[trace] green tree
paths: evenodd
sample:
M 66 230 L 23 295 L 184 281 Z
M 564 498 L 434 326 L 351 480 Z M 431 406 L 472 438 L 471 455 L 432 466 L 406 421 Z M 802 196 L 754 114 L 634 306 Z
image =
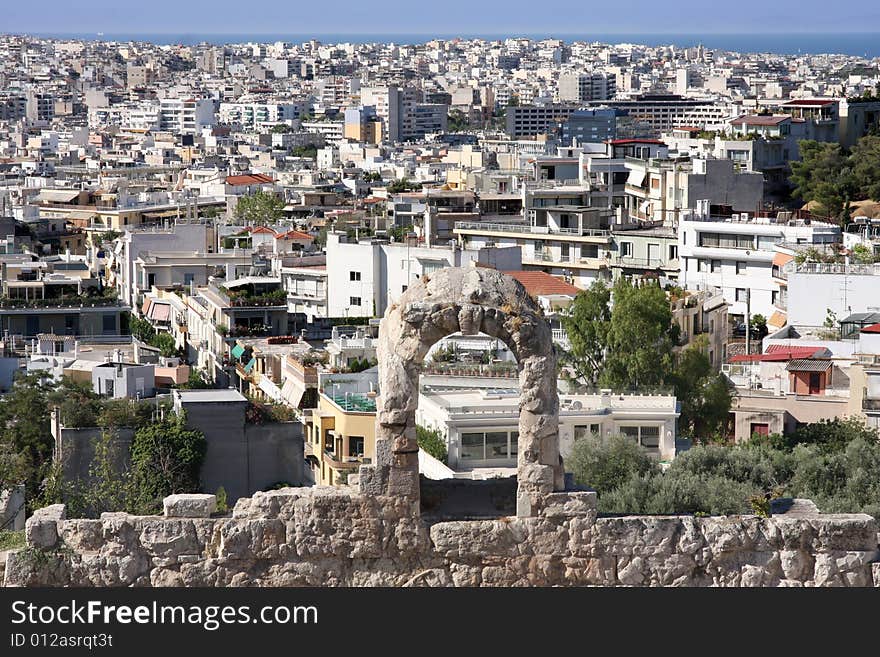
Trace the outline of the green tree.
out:
M 7 453 L 17 455 L 17 467 L 23 467 L 28 498 L 36 497 L 39 491 L 41 480 L 51 460 L 53 441 L 50 430 L 50 409 L 47 396 L 52 389 L 51 377 L 45 372 L 17 376 L 10 391 L 0 399 L 0 443 Z
M 431 429 L 417 425 L 416 430 L 417 436 L 417 440 L 419 447 L 432 456 L 443 463 L 447 463 L 448 454 L 446 442 L 442 434 L 437 429 Z
M 671 380 L 674 364 L 674 348 L 678 341 L 679 328 L 672 320 L 670 305 L 665 293 L 656 283 L 650 282 L 635 284 L 625 277 L 621 277 L 614 285 L 612 296 L 613 305 L 608 333 L 604 366 L 598 380 L 602 386 L 614 389 L 635 389 L 668 384 Z
M 829 216 L 837 218 L 842 216 L 845 202 L 853 186 L 852 175 L 849 168 L 846 153 L 840 145 L 834 143 L 818 142 L 811 140 L 801 140 L 799 144 L 801 160 L 791 162 L 791 181 L 794 186 L 793 195 L 807 202 L 814 201 L 820 205 L 822 211 Z
M 868 135 L 861 138 L 853 147 L 850 154 L 852 183 L 857 192 L 859 198 L 867 198 L 880 202 L 880 135 Z
M 703 343 L 696 343 L 686 348 L 679 354 L 673 378 L 676 398 L 681 403 L 681 413 L 679 419 L 679 435 L 697 439 L 705 439 L 722 433 L 726 426 L 732 401 L 732 392 L 727 380 L 722 374 L 714 372 Z
M 163 498 L 174 493 L 195 492 L 199 490 L 199 474 L 206 450 L 205 435 L 200 431 L 186 428 L 184 413 L 171 413 L 162 420 L 140 428 L 135 434 L 131 446 L 131 473 L 132 483 L 136 496 L 132 503 L 133 512 L 144 514 L 157 512 L 161 507 Z
M 177 351 L 177 349 L 174 337 L 170 334 L 166 332 L 159 332 L 150 341 L 151 346 L 159 348 L 162 356 L 167 357 L 174 356 Z
M 213 384 L 210 380 L 205 371 L 192 367 L 190 370 L 187 382 L 178 387 L 182 389 L 205 389 L 214 388 Z
M 634 475 L 653 474 L 659 472 L 658 464 L 633 440 L 623 436 L 612 436 L 604 438 L 594 435 L 575 440 L 570 456 L 566 459 L 565 465 L 573 474 L 576 482 L 581 485 L 590 487 L 599 492 L 600 496 L 615 489 Z
M 413 191 L 417 191 L 422 188 L 420 183 L 410 181 L 410 180 L 405 177 L 394 182 L 387 186 L 387 192 L 392 194 Z
M 469 126 L 468 118 L 466 116 L 461 110 L 453 109 L 448 114 L 448 120 L 447 127 L 450 132 L 459 132 L 467 130 Z
M 863 264 L 869 264 L 874 262 L 874 255 L 872 249 L 862 244 L 855 244 L 852 249 L 852 258 L 856 263 Z
M 131 335 L 142 342 L 149 343 L 151 339 L 153 339 L 156 333 L 155 329 L 146 319 L 142 319 L 132 315 L 129 320 L 129 324 Z
M 276 194 L 263 191 L 259 191 L 238 199 L 235 211 L 236 216 L 248 225 L 256 226 L 276 223 L 283 217 L 284 203 Z
M 867 426 L 862 420 L 856 417 L 824 419 L 818 422 L 805 424 L 797 428 L 794 432 L 783 437 L 782 447 L 792 449 L 798 445 L 814 445 L 823 453 L 828 453 L 844 450 L 849 443 L 860 440 L 870 443 L 878 444 L 878 434 L 877 430 Z
M 597 280 L 586 290 L 578 294 L 571 306 L 569 313 L 561 319 L 569 341 L 570 349 L 562 355 L 564 363 L 573 369 L 576 378 L 592 384 L 598 380 L 603 365 L 611 319 L 610 300 L 612 291 L 601 281 Z

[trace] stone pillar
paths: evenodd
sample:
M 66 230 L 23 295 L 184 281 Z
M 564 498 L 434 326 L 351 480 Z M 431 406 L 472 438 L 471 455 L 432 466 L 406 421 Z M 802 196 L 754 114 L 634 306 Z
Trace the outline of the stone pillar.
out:
M 377 347 L 380 395 L 377 400 L 376 441 L 376 464 L 361 467 L 359 481 L 362 493 L 401 496 L 411 499 L 417 512 L 419 499 L 418 447 L 416 436 L 415 412 L 418 404 L 419 379 L 422 363 L 430 347 L 442 338 L 458 331 L 470 335 L 482 332 L 505 342 L 519 362 L 521 393 L 519 433 L 517 513 L 521 516 L 537 516 L 540 510 L 542 497 L 564 489 L 564 473 L 558 450 L 558 401 L 555 354 L 550 327 L 540 307 L 516 280 L 495 270 L 480 268 L 447 268 L 428 275 L 407 290 L 397 304 L 390 305 L 381 321 Z

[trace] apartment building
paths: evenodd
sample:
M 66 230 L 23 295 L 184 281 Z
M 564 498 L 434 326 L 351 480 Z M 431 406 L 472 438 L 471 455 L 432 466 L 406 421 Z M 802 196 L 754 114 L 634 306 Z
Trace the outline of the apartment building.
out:
M 727 206 L 738 212 L 755 212 L 760 208 L 763 200 L 764 178 L 760 173 L 738 170 L 732 161 L 723 159 L 628 158 L 625 165 L 629 173 L 625 187 L 629 216 L 636 219 L 661 221 L 674 220 L 682 209 L 696 209 L 698 201 L 708 201 L 712 205 Z
M 216 122 L 215 109 L 215 102 L 209 98 L 165 98 L 160 101 L 160 130 L 169 131 L 176 134 L 194 134 L 199 133 L 205 128 L 213 126 Z
M 705 207 L 681 218 L 678 226 L 680 270 L 679 281 L 685 289 L 719 291 L 730 305 L 729 313 L 732 318 L 744 319 L 748 303 L 751 314 L 760 314 L 769 319 L 776 309 L 782 290 L 779 280 L 773 273 L 773 265 L 779 243 L 787 242 L 803 245 L 825 245 L 839 242 L 841 238 L 840 227 L 831 224 L 815 221 L 784 218 L 779 219 L 739 214 L 729 217 L 711 216 Z
M 342 485 L 347 483 L 349 475 L 357 474 L 360 465 L 371 463 L 376 457 L 375 448 L 376 401 L 378 377 L 378 372 L 374 369 L 356 374 L 339 374 L 319 373 L 319 392 L 317 408 L 304 410 L 302 418 L 306 458 L 311 467 L 316 485 Z
M 481 468 L 514 468 L 517 462 L 520 394 L 515 379 L 508 379 L 506 388 L 497 383 L 464 385 L 450 377 L 424 374 L 415 418 L 419 425 L 438 430 L 446 438 L 449 467 L 458 472 Z M 563 458 L 570 454 L 575 442 L 591 435 L 602 437 L 624 435 L 644 448 L 648 454 L 662 461 L 671 461 L 675 456 L 677 405 L 675 396 L 614 394 L 610 390 L 592 394 L 559 394 L 559 447 Z
M 452 266 L 460 267 L 475 264 L 503 270 L 521 269 L 520 249 L 512 248 L 479 246 L 464 248 L 454 245 L 428 247 L 410 243 L 392 243 L 384 240 L 370 239 L 350 243 L 344 234 L 332 232 L 327 234 L 328 313 L 330 317 L 382 317 L 389 304 L 394 302 L 412 283 L 436 270 Z
M 561 103 L 580 103 L 613 99 L 616 94 L 616 78 L 613 73 L 591 72 L 566 72 L 560 74 L 558 80 L 558 98 Z
M 641 137 L 658 136 L 661 132 L 670 130 L 676 126 L 685 125 L 705 126 L 720 123 L 729 115 L 729 108 L 710 99 L 687 98 L 673 94 L 667 95 L 644 94 L 631 100 L 612 100 L 589 104 L 603 106 L 625 111 L 628 117 L 641 128 Z
M 218 115 L 220 123 L 241 125 L 243 130 L 252 132 L 260 129 L 266 124 L 273 124 L 292 121 L 298 119 L 305 110 L 305 103 L 259 101 L 246 101 L 240 100 L 236 102 L 224 102 L 220 103 Z
M 567 121 L 572 114 L 579 109 L 578 105 L 551 104 L 542 106 L 534 105 L 526 105 L 510 106 L 506 108 L 505 118 L 506 126 L 505 130 L 508 137 L 513 140 L 528 138 L 533 138 L 537 135 L 551 134 L 555 132 L 557 124 Z

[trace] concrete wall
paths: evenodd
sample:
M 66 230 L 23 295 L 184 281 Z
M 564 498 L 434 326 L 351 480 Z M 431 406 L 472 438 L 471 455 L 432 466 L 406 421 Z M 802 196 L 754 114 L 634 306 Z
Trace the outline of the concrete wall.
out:
M 838 319 L 842 319 L 853 313 L 871 312 L 878 304 L 877 290 L 880 280 L 874 275 L 839 274 L 827 273 L 822 274 L 800 273 L 788 273 L 788 300 L 789 324 L 796 326 L 823 326 L 829 309 L 835 313 Z
M 61 464 L 64 480 L 73 481 L 77 480 L 88 481 L 90 477 L 89 472 L 94 455 L 94 444 L 101 439 L 103 429 L 97 427 L 75 428 L 61 428 L 53 427 L 53 434 L 56 440 L 55 451 L 55 459 Z M 122 428 L 114 431 L 114 450 L 116 454 L 115 466 L 119 472 L 128 468 L 130 463 L 130 447 L 134 433 L 134 429 Z
M 208 421 L 198 413 L 188 414 L 188 426 L 200 428 L 205 434 L 208 445 L 207 454 L 200 473 L 202 491 L 213 493 L 221 486 L 225 487 L 230 504 L 241 497 L 282 482 L 292 485 L 302 485 L 304 464 L 302 426 L 298 423 L 275 423 L 260 425 L 245 424 L 243 410 L 240 424 L 231 423 L 229 415 L 218 414 L 215 422 Z M 85 428 L 61 428 L 56 450 L 62 464 L 64 478 L 68 481 L 89 479 L 89 470 L 94 454 L 94 442 L 102 437 L 100 427 Z M 131 429 L 120 429 L 116 435 L 116 468 L 121 471 L 128 468 L 131 442 L 135 431 Z M 207 408 L 205 415 L 211 415 Z
M 201 473 L 202 490 L 213 493 L 221 486 L 226 490 L 229 502 L 280 482 L 299 486 L 303 479 L 303 444 L 302 425 L 295 423 L 252 425 L 245 422 L 245 402 L 211 402 L 183 403 L 188 426 L 203 431 L 208 446 Z
M 770 433 L 786 433 L 794 431 L 798 424 L 813 423 L 825 419 L 832 419 L 849 415 L 849 400 L 845 397 L 833 397 L 821 395 L 800 396 L 791 394 L 782 396 L 739 390 L 734 400 L 731 410 L 735 415 L 736 441 L 748 440 L 751 435 L 749 423 L 770 423 Z
M 763 517 L 630 516 L 597 518 L 593 492 L 552 493 L 543 497 L 536 517 L 425 523 L 405 498 L 356 494 L 351 487 L 315 487 L 274 491 L 239 500 L 231 517 L 210 517 L 208 504 L 202 517 L 173 517 L 173 507 L 166 507 L 169 517 L 108 514 L 97 520 L 66 520 L 62 504 L 39 510 L 28 522 L 26 536 L 29 547 L 43 551 L 47 559 L 34 559 L 31 551 L 13 552 L 6 561 L 5 586 L 524 586 L 880 586 L 876 521 L 868 515 L 823 515 L 811 512 Z

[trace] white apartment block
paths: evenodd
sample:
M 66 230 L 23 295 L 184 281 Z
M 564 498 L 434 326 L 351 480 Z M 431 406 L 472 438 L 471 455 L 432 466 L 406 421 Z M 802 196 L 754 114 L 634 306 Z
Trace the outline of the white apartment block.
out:
M 197 99 L 193 98 L 180 99 L 176 98 L 168 98 L 160 100 L 160 129 L 180 134 L 194 134 L 199 132 L 204 128 L 213 126 L 216 122 L 214 101 L 208 98 Z
M 616 94 L 616 78 L 614 74 L 599 73 L 567 72 L 560 74 L 558 82 L 558 91 L 559 101 L 564 103 L 571 102 L 575 103 L 607 100 L 613 98 Z
M 416 419 L 419 425 L 438 430 L 446 437 L 449 466 L 454 470 L 494 467 L 516 467 L 520 393 L 516 380 L 511 378 L 484 381 L 478 386 L 467 387 L 452 377 L 423 374 Z M 650 395 L 612 394 L 610 390 L 594 394 L 560 394 L 559 425 L 559 447 L 563 459 L 570 454 L 575 442 L 594 434 L 603 438 L 618 435 L 628 436 L 658 460 L 669 461 L 675 458 L 676 421 L 678 416 L 676 397 L 668 395 Z
M 405 243 L 391 243 L 381 240 L 364 240 L 357 242 L 347 242 L 344 234 L 332 232 L 327 235 L 326 250 L 328 309 L 329 317 L 381 317 L 389 304 L 395 302 L 408 287 L 422 277 L 442 268 L 453 266 L 460 267 L 476 263 L 503 271 L 515 271 L 521 268 L 520 248 L 499 248 L 489 247 L 462 249 L 456 246 L 440 247 L 411 246 Z
M 245 131 L 257 131 L 262 124 L 282 122 L 294 120 L 299 118 L 304 109 L 305 103 L 277 102 L 256 102 L 247 102 L 221 103 L 219 110 L 219 119 L 221 123 L 230 124 L 240 124 Z
M 719 291 L 730 305 L 729 316 L 745 316 L 748 299 L 751 314 L 760 313 L 769 319 L 778 308 L 784 291 L 773 271 L 773 264 L 778 252 L 777 245 L 788 243 L 799 245 L 820 245 L 838 242 L 842 239 L 839 227 L 818 221 L 752 217 L 746 214 L 736 214 L 731 218 L 713 217 L 703 208 L 680 221 L 678 229 L 680 266 L 679 283 L 685 289 Z

